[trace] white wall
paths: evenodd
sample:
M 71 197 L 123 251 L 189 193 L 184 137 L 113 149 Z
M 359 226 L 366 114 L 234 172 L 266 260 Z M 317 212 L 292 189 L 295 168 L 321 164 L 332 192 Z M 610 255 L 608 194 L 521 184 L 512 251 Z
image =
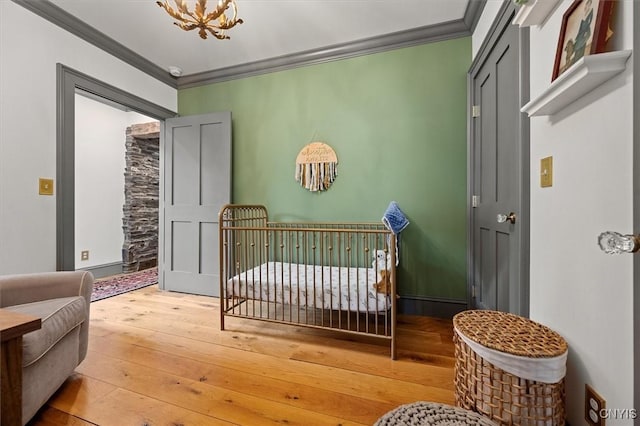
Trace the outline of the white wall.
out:
M 472 35 L 472 56 L 474 59 L 487 34 L 499 10 L 503 3 L 503 0 L 487 0 L 480 18 Z
M 611 230 L 626 233 L 632 232 L 632 157 L 633 151 L 632 64 L 629 60 L 626 71 L 551 117 L 535 117 L 531 119 L 531 207 L 530 318 L 556 330 L 567 340 L 570 349 L 567 365 L 567 400 L 568 420 L 571 425 L 584 424 L 584 387 L 587 382 L 605 398 L 608 408 L 633 408 L 632 256 L 607 256 L 597 247 L 597 237 L 602 231 Z M 535 98 L 550 84 L 556 46 L 563 13 L 574 0 L 564 0 L 543 25 L 530 28 L 531 97 Z M 633 43 L 632 24 L 633 2 L 617 2 L 614 49 L 631 49 Z M 474 57 L 498 11 L 490 0 L 473 37 Z M 539 188 L 540 158 L 553 156 L 554 182 L 552 188 Z M 631 425 L 633 420 L 617 420 L 616 425 Z
M 606 399 L 608 408 L 633 408 L 633 318 L 632 255 L 607 256 L 597 247 L 597 236 L 604 230 L 633 233 L 632 212 L 632 161 L 633 155 L 632 64 L 629 60 L 627 70 L 552 117 L 531 118 L 531 318 L 553 328 L 565 337 L 570 347 L 567 378 L 567 404 L 570 424 L 584 424 L 584 387 L 587 382 Z M 531 98 L 543 91 L 550 83 L 556 46 L 563 13 L 571 4 L 573 0 L 564 0 L 543 27 L 531 29 Z M 618 2 L 615 49 L 633 49 L 632 2 Z M 539 188 L 540 158 L 553 155 L 554 181 L 552 188 Z M 633 424 L 629 421 L 615 421 L 616 425 Z
M 177 111 L 177 91 L 63 30 L 12 2 L 2 0 L 0 4 L 0 130 L 0 274 L 56 270 L 56 196 L 38 196 L 38 177 L 56 178 L 56 63 L 61 63 L 173 111 Z
M 122 226 L 124 195 L 124 185 L 126 128 L 132 124 L 156 121 L 141 114 L 116 108 L 76 93 L 75 102 L 75 260 L 76 269 L 83 269 L 94 266 L 111 264 L 122 261 L 122 248 L 124 237 Z M 89 250 L 89 260 L 82 261 L 80 254 L 84 250 Z

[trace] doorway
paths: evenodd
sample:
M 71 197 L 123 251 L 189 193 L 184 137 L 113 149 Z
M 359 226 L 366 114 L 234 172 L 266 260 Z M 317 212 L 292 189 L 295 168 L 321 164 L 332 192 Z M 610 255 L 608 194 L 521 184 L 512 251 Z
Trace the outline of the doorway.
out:
M 159 157 L 159 122 L 114 102 L 76 89 L 75 111 L 75 269 L 88 270 L 97 278 L 137 271 L 142 268 L 155 266 L 153 260 L 157 259 L 157 248 Z
M 516 11 L 514 3 L 505 1 L 468 73 L 468 85 L 470 105 L 468 156 L 469 160 L 468 259 L 468 304 L 472 308 L 506 311 L 527 317 L 529 313 L 529 124 L 526 114 L 520 113 L 520 108 L 528 99 L 528 29 L 522 30 L 511 24 Z
M 159 252 L 158 240 L 159 236 L 160 162 L 160 123 L 156 121 L 147 121 L 127 126 L 126 133 L 124 187 L 124 200 L 122 228 L 124 232 L 124 239 L 122 247 L 122 273 L 131 273 L 158 266 Z
M 57 118 L 57 220 L 57 270 L 76 270 L 75 216 L 76 194 L 76 184 L 75 153 L 76 149 L 75 130 L 75 123 L 76 91 L 79 90 L 120 105 L 154 119 L 158 120 L 162 123 L 165 119 L 177 116 L 174 112 L 140 98 L 58 63 L 57 70 L 57 94 L 58 99 Z

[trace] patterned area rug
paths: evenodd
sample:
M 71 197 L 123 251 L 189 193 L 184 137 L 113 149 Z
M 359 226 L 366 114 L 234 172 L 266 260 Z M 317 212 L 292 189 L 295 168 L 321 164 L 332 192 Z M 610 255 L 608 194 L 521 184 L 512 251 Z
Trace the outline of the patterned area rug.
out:
M 151 268 L 136 272 L 114 276 L 102 279 L 98 279 L 94 282 L 94 286 L 91 298 L 92 302 L 107 298 L 155 284 L 158 282 L 157 267 Z

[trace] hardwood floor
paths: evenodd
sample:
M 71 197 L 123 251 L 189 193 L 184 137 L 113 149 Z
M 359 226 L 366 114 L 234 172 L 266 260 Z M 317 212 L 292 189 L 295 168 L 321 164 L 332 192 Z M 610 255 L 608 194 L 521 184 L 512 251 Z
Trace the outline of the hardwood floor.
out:
M 156 285 L 133 292 L 95 302 L 91 306 L 90 344 L 87 357 L 62 387 L 32 421 L 29 425 L 185 425 L 256 425 L 282 423 L 289 425 L 371 425 L 384 413 L 402 404 L 422 400 L 453 404 L 453 350 L 451 321 L 424 317 L 402 316 L 398 319 L 398 360 L 390 360 L 387 342 L 373 341 L 339 333 L 231 318 L 226 320 L 226 331 L 220 331 L 218 299 L 159 291 Z

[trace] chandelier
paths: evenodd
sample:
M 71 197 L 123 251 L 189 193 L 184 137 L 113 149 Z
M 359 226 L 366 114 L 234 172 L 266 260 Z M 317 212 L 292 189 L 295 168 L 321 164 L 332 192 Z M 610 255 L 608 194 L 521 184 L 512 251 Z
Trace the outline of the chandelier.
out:
M 168 3 L 168 0 L 155 2 L 161 7 L 172 17 L 177 20 L 174 24 L 186 31 L 190 31 L 198 28 L 201 39 L 207 39 L 207 32 L 219 39 L 229 39 L 230 37 L 225 34 L 225 30 L 232 28 L 237 24 L 243 23 L 243 20 L 237 18 L 237 6 L 235 0 L 218 0 L 216 7 L 212 12 L 207 13 L 206 9 L 207 5 L 207 0 L 197 0 L 194 11 L 190 11 L 185 0 L 173 0 L 177 9 L 172 8 Z M 226 16 L 229 12 L 231 17 Z

